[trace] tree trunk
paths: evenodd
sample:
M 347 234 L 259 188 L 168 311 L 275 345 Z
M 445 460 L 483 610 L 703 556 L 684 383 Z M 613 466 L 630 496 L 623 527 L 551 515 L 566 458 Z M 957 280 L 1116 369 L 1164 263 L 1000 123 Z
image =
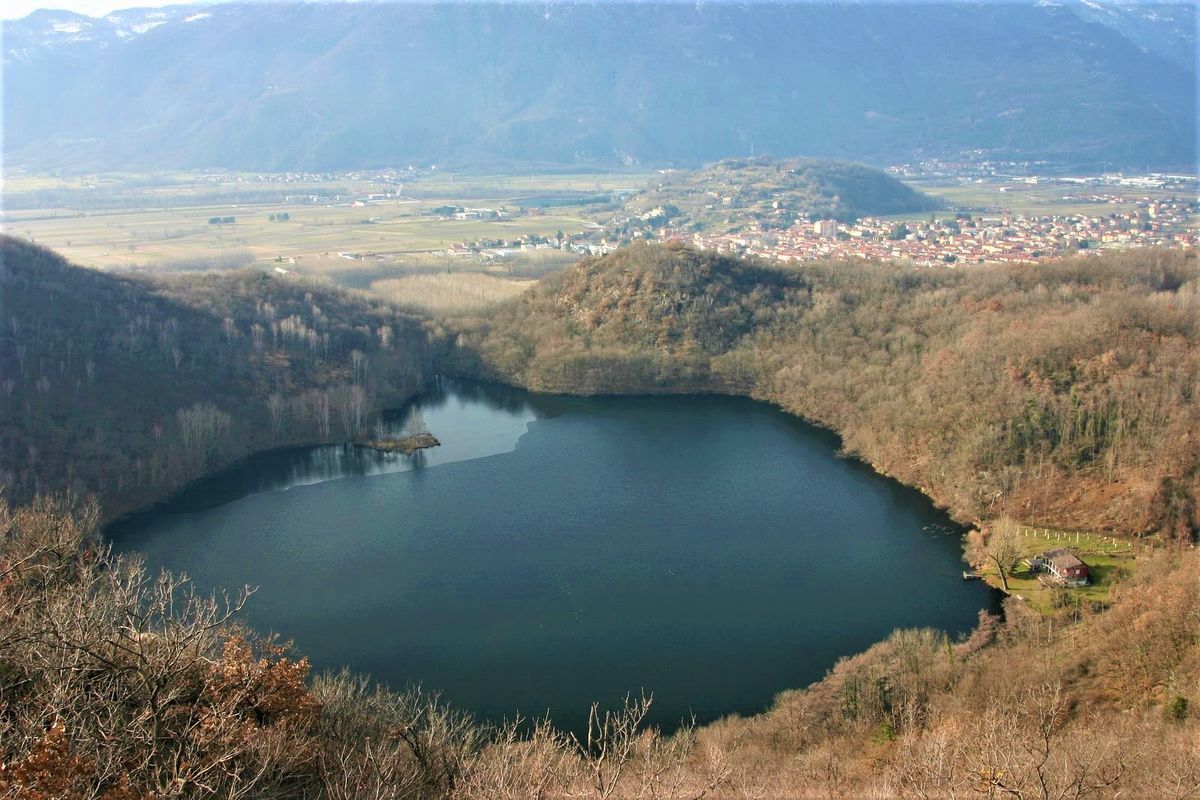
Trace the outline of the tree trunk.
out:
M 1002 583 L 1003 590 L 1006 594 L 1010 593 L 1008 584 L 1006 571 L 1000 560 L 993 556 L 992 559 L 995 564 Z

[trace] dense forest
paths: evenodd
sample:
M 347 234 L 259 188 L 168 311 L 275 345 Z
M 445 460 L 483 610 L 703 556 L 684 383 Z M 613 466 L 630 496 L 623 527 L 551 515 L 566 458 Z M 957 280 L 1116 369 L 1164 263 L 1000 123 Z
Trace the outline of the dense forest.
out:
M 497 308 L 456 319 L 418 319 L 366 298 L 259 271 L 136 281 L 72 267 L 47 250 L 0 239 L 4 499 L 0 497 L 0 796 L 18 798 L 467 798 L 1196 797 L 1200 791 L 1200 555 L 1187 545 L 1197 532 L 1200 271 L 1192 254 L 1143 251 L 1033 266 L 924 270 L 848 262 L 785 269 L 679 247 L 639 245 L 577 265 Z M 203 597 L 181 576 L 149 574 L 135 559 L 112 555 L 100 536 L 100 521 L 247 452 L 283 442 L 354 439 L 380 408 L 417 391 L 434 369 L 494 378 L 540 390 L 593 393 L 710 391 L 757 396 L 839 430 L 846 449 L 975 520 L 1001 516 L 1161 536 L 1168 541 L 1113 587 L 1110 609 L 1070 604 L 1042 616 L 1015 599 L 960 641 L 929 630 L 906 630 L 836 665 L 822 682 L 781 695 L 767 713 L 662 735 L 643 724 L 648 698 L 630 698 L 622 709 L 594 709 L 588 735 L 570 736 L 537 719 L 485 726 L 417 688 L 396 693 L 350 673 L 313 675 L 301 653 L 238 624 L 238 613 L 254 596 Z
M 353 440 L 369 429 L 380 406 L 396 405 L 420 389 L 429 375 L 431 353 L 423 323 L 388 306 L 288 276 L 256 271 L 198 274 L 155 280 L 118 277 L 69 265 L 56 254 L 9 237 L 0 237 L 0 389 L 0 484 L 11 502 L 23 502 L 41 494 L 64 492 L 101 497 L 107 517 L 161 498 L 183 483 L 253 451 L 293 442 Z
M 743 394 L 770 401 L 838 431 L 847 452 L 924 491 L 967 522 L 1010 514 L 1026 523 L 1194 539 L 1200 528 L 1196 498 L 1200 496 L 1200 270 L 1194 253 L 1159 251 L 1117 253 L 1039 265 L 914 270 L 891 265 L 845 262 L 782 268 L 675 246 L 637 245 L 547 279 L 517 300 L 483 315 L 455 320 L 458 370 L 542 391 L 577 393 L 712 392 Z

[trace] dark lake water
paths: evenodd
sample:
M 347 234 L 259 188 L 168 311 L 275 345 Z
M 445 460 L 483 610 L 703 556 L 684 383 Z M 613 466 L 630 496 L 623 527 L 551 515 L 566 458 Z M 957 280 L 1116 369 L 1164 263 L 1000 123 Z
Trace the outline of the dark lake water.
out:
M 837 455 L 837 438 L 761 403 L 722 397 L 565 398 L 541 396 L 497 386 L 451 383 L 414 404 L 443 445 L 412 457 L 388 456 L 350 447 L 303 448 L 256 455 L 229 472 L 200 481 L 169 503 L 114 524 L 108 531 L 118 549 L 141 551 L 150 566 L 185 571 L 204 589 L 259 586 L 245 614 L 252 625 L 291 638 L 319 669 L 349 665 L 395 687 L 417 682 L 484 718 L 549 713 L 562 726 L 579 726 L 592 700 L 616 704 L 628 691 L 654 693 L 653 721 L 668 729 L 694 714 L 698 720 L 765 709 L 775 693 L 819 679 L 838 658 L 862 650 L 898 627 L 933 626 L 958 634 L 972 628 L 979 610 L 997 602 L 986 586 L 961 581 L 959 529 L 918 494 Z

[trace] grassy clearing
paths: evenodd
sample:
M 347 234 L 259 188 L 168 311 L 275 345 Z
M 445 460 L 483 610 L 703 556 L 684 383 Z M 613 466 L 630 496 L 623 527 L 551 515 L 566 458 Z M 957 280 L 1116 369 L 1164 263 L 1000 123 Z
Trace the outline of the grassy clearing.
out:
M 528 278 L 539 278 L 547 274 L 564 269 L 578 261 L 580 256 L 572 253 L 554 249 L 542 249 L 523 252 L 493 265 L 494 270 L 505 273 L 513 277 Z
M 474 272 L 447 273 L 413 275 L 376 281 L 371 284 L 371 291 L 395 303 L 440 313 L 476 311 L 518 295 L 531 286 L 535 281 L 510 279 Z
M 1040 613 L 1049 614 L 1065 602 L 1070 603 L 1086 601 L 1095 604 L 1108 605 L 1113 587 L 1133 574 L 1137 566 L 1137 556 L 1150 554 L 1153 545 L 1082 532 L 1022 527 L 1022 559 L 1029 558 L 1050 550 L 1067 548 L 1088 564 L 1091 582 L 1085 587 L 1052 588 L 1044 586 L 1024 562 L 1007 578 L 1010 592 L 1026 601 Z M 992 563 L 976 570 L 984 576 L 984 580 L 997 589 L 1001 588 L 1001 582 Z

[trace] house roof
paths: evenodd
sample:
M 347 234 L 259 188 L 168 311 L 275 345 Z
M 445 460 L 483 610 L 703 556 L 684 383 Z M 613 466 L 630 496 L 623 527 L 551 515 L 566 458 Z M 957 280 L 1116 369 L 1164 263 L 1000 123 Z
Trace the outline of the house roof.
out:
M 1081 567 L 1086 567 L 1086 564 L 1069 550 L 1063 548 L 1047 552 L 1044 557 L 1054 565 L 1057 569 L 1062 570 Z

